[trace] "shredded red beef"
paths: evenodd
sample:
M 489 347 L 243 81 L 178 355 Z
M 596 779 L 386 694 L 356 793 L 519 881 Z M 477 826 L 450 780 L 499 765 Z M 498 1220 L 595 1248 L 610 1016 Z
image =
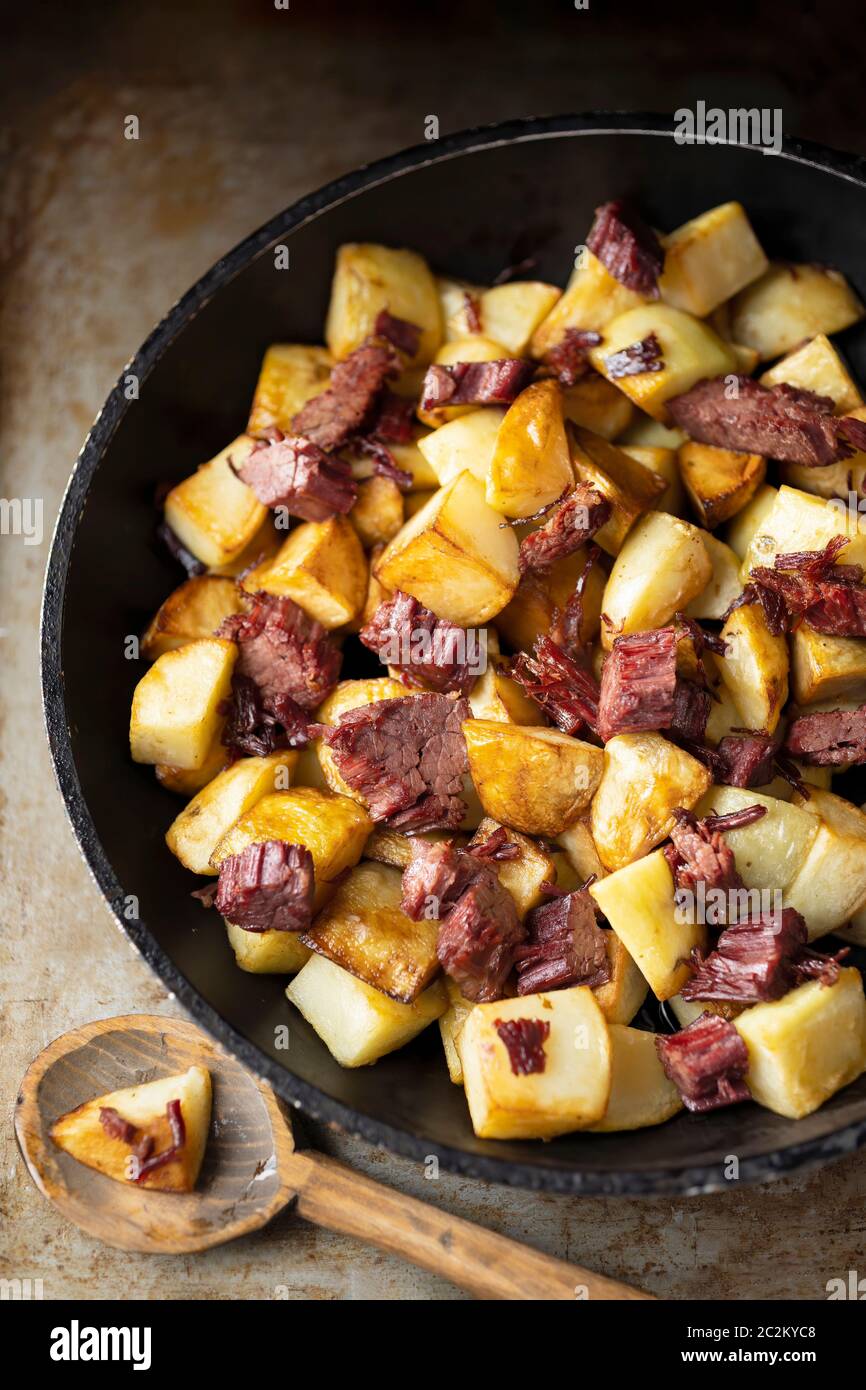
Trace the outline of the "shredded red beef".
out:
M 385 339 L 409 358 L 413 358 L 418 352 L 422 331 L 420 327 L 409 321 L 393 315 L 386 308 L 378 314 L 374 327 L 374 334 Z
M 163 520 L 157 525 L 156 532 L 159 539 L 165 546 L 172 557 L 181 565 L 189 577 L 195 577 L 205 573 L 207 567 L 184 546 L 177 535 L 167 522 Z
M 242 481 L 249 486 L 263 504 L 272 508 L 284 507 L 288 513 L 307 521 L 321 522 L 336 514 L 348 514 L 357 499 L 358 490 L 348 464 L 327 454 L 309 439 L 302 436 L 288 437 L 276 428 L 270 430 L 267 438 L 260 438 L 237 471 Z
M 478 876 L 477 855 L 459 849 L 446 841 L 431 843 L 419 839 L 412 842 L 412 860 L 404 870 L 402 880 L 402 911 L 414 920 L 442 918 L 454 906 L 470 883 Z
M 467 812 L 461 795 L 468 762 L 461 724 L 471 716 L 466 699 L 453 700 L 443 694 L 425 694 L 376 702 L 344 713 L 337 726 L 327 730 L 323 737 L 333 753 L 337 769 L 348 784 L 365 798 L 372 819 L 409 832 L 458 826 Z
M 237 642 L 239 652 L 234 675 L 248 678 L 255 682 L 265 709 L 275 714 L 278 700 L 287 696 L 303 710 L 314 710 L 330 693 L 338 681 L 343 654 L 323 627 L 290 599 L 259 591 L 250 597 L 245 594 L 246 611 L 226 618 L 217 635 Z
M 683 999 L 699 1001 L 724 1000 L 750 1004 L 778 999 L 788 992 L 798 981 L 793 967 L 795 959 L 807 942 L 807 928 L 802 916 L 794 909 L 788 908 L 781 911 L 761 913 L 728 926 L 720 934 L 714 950 L 702 958 L 698 952 L 694 972 L 681 991 Z
M 411 442 L 413 438 L 415 401 L 411 398 L 400 396 L 386 388 L 382 391 L 375 414 L 368 428 L 370 437 L 385 444 L 393 443 L 398 444 Z
M 474 682 L 479 670 L 478 658 L 482 655 L 479 633 L 471 634 L 452 622 L 439 618 L 413 597 L 398 590 L 391 599 L 380 605 L 370 620 L 359 633 L 360 641 L 377 655 L 381 663 L 401 670 L 415 683 L 443 693 L 452 692 L 466 693 Z
M 123 1119 L 114 1107 L 99 1107 L 99 1121 L 108 1136 L 131 1145 L 135 1138 L 137 1132 L 135 1126 Z
M 599 715 L 599 687 L 591 671 L 580 666 L 546 635 L 537 639 L 531 656 L 521 651 L 512 662 L 511 674 L 525 692 L 563 732 L 576 735 L 585 725 L 595 732 Z
M 409 491 L 413 483 L 413 478 L 410 472 L 399 467 L 389 448 L 380 440 L 372 436 L 361 436 L 353 441 L 355 447 L 361 452 L 373 458 L 373 471 L 375 475 L 385 477 L 395 482 L 402 491 Z
M 866 637 L 866 586 L 863 582 L 863 566 L 836 563 L 836 558 L 849 542 L 846 537 L 838 536 L 830 540 L 822 551 L 798 552 L 776 555 L 773 567 L 754 567 L 751 572 L 752 587 L 771 594 L 781 607 L 783 628 L 795 626 L 803 619 L 815 630 L 825 635 Z
M 787 730 L 784 746 L 785 753 L 810 765 L 821 766 L 852 765 L 866 763 L 866 703 L 853 710 L 836 710 L 803 715 L 793 720 Z
M 604 742 L 618 734 L 670 728 L 673 720 L 677 673 L 677 654 L 680 635 L 674 626 L 616 637 L 602 669 L 597 728 Z
M 586 484 L 580 484 L 556 505 L 542 526 L 527 535 L 520 544 L 519 557 L 520 573 L 547 570 L 558 560 L 572 553 L 590 540 L 607 521 L 611 513 L 611 503 L 600 491 Z
M 580 984 L 593 988 L 605 983 L 611 978 L 604 931 L 598 925 L 594 901 L 586 890 L 577 890 L 554 898 L 531 912 L 526 919 L 529 940 L 517 949 L 518 994 L 525 995 Z
M 545 1069 L 546 1059 L 544 1044 L 550 1032 L 550 1023 L 544 1020 L 525 1018 L 504 1020 L 498 1019 L 494 1021 L 495 1028 L 508 1053 L 511 1069 L 514 1075 L 526 1075 L 542 1073 Z
M 215 907 L 228 921 L 248 931 L 260 932 L 270 930 L 297 932 L 305 930 L 310 925 L 314 887 L 313 860 L 307 847 L 276 840 L 248 845 L 240 852 L 224 860 L 220 867 Z
M 585 656 L 583 603 L 586 585 L 593 568 L 601 554 L 600 548 L 592 542 L 587 548 L 584 564 L 575 586 L 564 607 L 554 609 L 548 634 L 551 640 L 565 652 L 579 662 L 583 661 Z
M 561 340 L 545 354 L 543 361 L 546 368 L 564 387 L 570 387 L 592 371 L 588 357 L 589 349 L 599 345 L 603 338 L 595 331 L 567 328 Z
M 851 456 L 866 444 L 866 423 L 852 419 L 835 417 L 835 404 L 830 398 L 784 384 L 768 388 L 748 376 L 704 378 L 688 391 L 665 403 L 671 422 L 700 442 L 732 450 L 760 454 L 778 460 L 817 468 Z
M 152 1138 L 146 1136 L 140 1149 L 133 1152 L 132 1180 L 139 1183 L 152 1172 L 177 1158 L 182 1151 L 186 1141 L 186 1130 L 180 1101 L 176 1099 L 168 1102 L 166 1106 L 166 1115 L 172 1135 L 172 1144 L 158 1154 L 152 1154 L 153 1142 Z
M 613 277 L 628 288 L 646 297 L 655 299 L 659 296 L 658 280 L 664 264 L 664 252 L 656 234 L 625 200 L 616 200 L 604 204 L 596 209 L 594 221 L 586 242 L 588 247 Z
M 421 399 L 422 409 L 429 410 L 445 406 L 470 405 L 510 405 L 530 381 L 534 371 L 534 364 L 518 357 L 478 362 L 461 362 L 451 365 L 432 364 L 427 370 L 422 387 Z
M 280 749 L 305 746 L 310 736 L 308 714 L 288 695 L 278 696 L 266 705 L 255 681 L 248 677 L 235 674 L 232 679 L 231 697 L 219 710 L 226 718 L 221 740 L 234 756 L 266 756 Z
M 484 840 L 468 845 L 467 853 L 484 860 L 504 861 L 520 857 L 521 849 L 517 843 L 508 840 L 508 833 L 505 826 L 500 826 Z
M 325 451 L 331 451 L 344 445 L 352 436 L 362 432 L 374 410 L 386 381 L 400 372 L 400 362 L 392 348 L 384 343 L 369 339 L 333 368 L 328 388 L 308 401 L 291 421 L 294 434 L 304 436 Z
M 816 978 L 824 987 L 834 985 L 839 979 L 839 965 L 850 953 L 850 948 L 845 947 L 832 955 L 821 953 L 806 947 L 799 952 L 793 961 L 792 968 L 796 985 Z
M 481 307 L 481 302 L 478 296 L 466 291 L 463 297 L 466 322 L 468 330 L 471 334 L 481 334 L 483 330 Z
M 768 631 L 773 635 L 782 635 L 787 631 L 788 617 L 784 601 L 780 595 L 760 583 L 748 583 L 741 593 L 730 605 L 723 616 L 722 621 L 726 622 L 733 612 L 741 607 L 760 604 Z
M 744 1079 L 748 1068 L 748 1053 L 744 1042 L 731 1022 L 717 1015 L 705 1013 L 674 1036 L 656 1036 L 656 1049 L 666 1075 L 678 1089 L 686 1108 L 696 1113 L 703 1113 L 751 1098 Z
M 693 743 L 701 740 L 704 736 L 712 705 L 712 696 L 706 687 L 689 678 L 678 676 L 675 684 L 673 710 L 670 727 L 670 734 L 687 743 Z
M 714 769 L 714 780 L 735 787 L 746 788 L 765 785 L 773 778 L 774 760 L 779 744 L 777 737 L 758 731 L 745 734 L 730 734 L 721 739 L 715 751 L 720 763 Z
M 606 375 L 614 380 L 629 376 L 664 371 L 665 365 L 661 350 L 661 346 L 655 333 L 651 333 L 645 338 L 608 355 L 604 359 Z
M 671 868 L 677 889 L 694 893 L 701 882 L 706 888 L 725 892 L 744 886 L 737 871 L 733 852 L 724 840 L 723 829 L 717 828 L 722 818 L 716 818 L 716 826 L 708 819 L 702 820 L 683 808 L 676 808 L 674 812 L 676 822 L 671 833 L 671 844 L 665 847 L 665 855 Z M 761 815 L 766 814 L 766 807 L 758 807 Z M 728 824 L 726 828 L 737 828 Z

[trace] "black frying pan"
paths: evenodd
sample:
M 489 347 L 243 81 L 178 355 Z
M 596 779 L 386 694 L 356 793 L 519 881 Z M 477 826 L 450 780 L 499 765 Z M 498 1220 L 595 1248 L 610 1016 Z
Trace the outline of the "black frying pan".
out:
M 446 1168 L 524 1186 L 579 1193 L 663 1193 L 704 1191 L 723 1186 L 726 1156 L 738 1156 L 740 1179 L 762 1179 L 851 1151 L 866 1142 L 866 1076 L 803 1121 L 791 1122 L 749 1103 L 702 1117 L 683 1114 L 662 1126 L 631 1134 L 566 1136 L 550 1143 L 480 1141 L 473 1135 L 462 1090 L 449 1083 L 436 1028 L 370 1069 L 342 1070 L 301 1017 L 293 1013 L 289 1053 L 274 1048 L 275 1027 L 289 1018 L 282 978 L 244 974 L 236 968 L 220 920 L 189 897 L 194 880 L 169 854 L 162 839 L 179 803 L 127 755 L 130 699 L 143 667 L 124 657 L 124 636 L 138 632 L 182 576 L 154 539 L 153 489 L 163 480 L 178 481 L 243 429 L 263 350 L 271 341 L 321 341 L 335 249 L 344 240 L 369 240 L 418 248 L 437 267 L 483 283 L 530 251 L 538 257 L 538 276 L 563 283 L 597 202 L 632 194 L 652 223 L 665 229 L 731 197 L 743 201 L 765 247 L 777 257 L 835 263 L 866 291 L 866 161 L 793 141 L 777 157 L 744 147 L 677 146 L 666 118 L 594 115 L 519 121 L 448 137 L 355 172 L 294 205 L 229 253 L 168 313 L 127 368 L 142 380 L 140 400 L 127 402 L 121 381 L 109 397 L 82 450 L 61 510 L 47 571 L 42 634 L 43 688 L 47 724 L 57 775 L 82 852 L 122 928 L 194 1018 L 289 1101 L 370 1141 L 419 1159 L 434 1152 Z M 866 381 L 866 329 L 846 333 L 843 345 L 861 379 Z M 291 270 L 277 271 L 270 247 L 289 244 Z

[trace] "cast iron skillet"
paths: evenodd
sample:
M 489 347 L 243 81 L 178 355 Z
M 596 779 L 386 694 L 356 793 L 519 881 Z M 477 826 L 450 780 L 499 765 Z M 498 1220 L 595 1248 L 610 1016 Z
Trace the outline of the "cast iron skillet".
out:
M 59 783 L 82 852 L 119 924 L 194 1019 L 301 1110 L 418 1160 L 435 1153 L 448 1169 L 528 1187 L 575 1193 L 686 1193 L 722 1187 L 729 1156 L 738 1158 L 740 1179 L 764 1179 L 854 1150 L 866 1141 L 866 1076 L 810 1117 L 795 1124 L 749 1103 L 700 1118 L 685 1113 L 660 1127 L 623 1135 L 571 1135 L 549 1143 L 479 1141 L 472 1134 L 462 1090 L 449 1083 L 436 1028 L 372 1068 L 343 1071 L 284 997 L 285 980 L 237 970 L 220 921 L 188 896 L 196 881 L 166 851 L 163 836 L 180 803 L 157 785 L 151 769 L 130 762 L 127 741 L 130 698 L 143 666 L 124 657 L 124 637 L 138 632 L 182 576 L 154 539 L 153 489 L 163 480 L 179 480 L 243 429 L 263 350 L 271 341 L 321 341 L 335 249 L 344 240 L 369 240 L 418 248 L 435 266 L 483 283 L 530 251 L 539 257 L 537 275 L 562 284 L 599 201 L 632 194 L 652 222 L 665 229 L 732 197 L 744 202 L 764 244 L 774 256 L 836 263 L 866 290 L 861 228 L 866 218 L 866 161 L 790 140 L 779 157 L 742 147 L 676 146 L 667 118 L 597 114 L 518 121 L 455 135 L 404 152 L 344 177 L 283 212 L 219 261 L 169 312 L 127 367 L 142 380 L 140 400 L 127 402 L 120 382 L 106 402 L 82 450 L 62 506 L 48 565 L 42 630 L 42 675 L 47 728 Z M 846 333 L 844 345 L 861 379 L 866 381 L 866 330 Z M 292 269 L 276 271 L 271 246 L 286 242 Z M 275 1028 L 290 1023 L 290 1050 L 275 1047 Z

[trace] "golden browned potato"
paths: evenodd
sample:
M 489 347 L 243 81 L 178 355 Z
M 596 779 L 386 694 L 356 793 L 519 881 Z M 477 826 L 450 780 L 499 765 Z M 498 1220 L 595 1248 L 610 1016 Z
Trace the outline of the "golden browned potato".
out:
M 676 1086 L 667 1078 L 656 1051 L 655 1034 L 617 1024 L 609 1024 L 611 1051 L 611 1090 L 604 1117 L 590 1128 L 599 1132 L 612 1132 L 634 1130 L 665 1122 L 684 1107 Z
M 268 563 L 276 555 L 285 533 L 277 529 L 273 520 L 273 514 L 269 513 L 265 520 L 244 548 L 231 560 L 221 565 L 208 567 L 208 575 L 234 579 L 247 588 L 246 580 L 254 577 L 255 571 L 264 572 Z
M 712 574 L 705 588 L 688 603 L 684 610 L 687 616 L 699 620 L 721 620 L 743 588 L 740 581 L 740 559 L 731 547 L 707 531 L 702 531 L 700 535 L 712 567 Z
M 410 1004 L 397 1001 L 345 970 L 323 955 L 314 953 L 287 988 L 286 995 L 318 1034 L 340 1065 L 348 1068 L 370 1064 L 407 1043 L 445 1012 L 448 1002 L 442 981 L 437 979 Z
M 416 366 L 430 362 L 441 343 L 443 330 L 439 298 L 433 276 L 424 258 L 414 251 L 367 243 L 347 243 L 338 248 L 325 331 L 326 342 L 335 359 L 343 360 L 374 332 L 377 316 L 384 310 L 417 326 L 421 331 L 418 350 L 411 361 Z
M 165 520 L 185 548 L 207 567 L 226 566 L 239 555 L 263 526 L 268 510 L 233 470 L 241 465 L 253 447 L 253 439 L 242 434 L 212 459 L 170 491 L 165 500 Z
M 856 1079 L 866 1068 L 866 1003 L 860 971 L 847 967 L 833 986 L 823 986 L 817 979 L 801 985 L 778 1000 L 749 1007 L 734 1023 L 747 1047 L 749 1060 L 746 1082 L 755 1101 L 775 1112 L 796 1120 L 812 1113 L 836 1092 Z
M 520 281 L 516 280 L 486 289 L 481 295 L 479 304 L 482 333 L 503 345 L 512 357 L 524 356 L 534 332 L 560 299 L 563 292 L 557 287 L 540 281 Z
M 133 761 L 165 765 L 193 771 L 204 767 L 224 722 L 220 707 L 229 696 L 232 672 L 237 656 L 237 647 L 233 642 L 214 638 L 201 638 L 160 656 L 137 684 L 133 697 L 130 726 L 130 748 Z
M 266 350 L 256 387 L 246 433 L 259 437 L 265 430 L 276 427 L 286 434 L 292 434 L 292 419 L 310 399 L 328 388 L 333 359 L 325 347 L 291 344 L 274 344 Z
M 794 805 L 820 817 L 820 825 L 799 871 L 785 891 L 785 904 L 796 909 L 804 916 L 811 941 L 844 925 L 866 904 L 866 814 L 847 800 L 828 791 L 810 785 L 808 800 L 798 793 L 793 798 Z
M 218 843 L 239 818 L 266 794 L 287 789 L 299 754 L 290 750 L 281 750 L 266 757 L 251 757 L 237 760 L 221 772 L 193 798 L 171 825 L 166 835 L 166 844 L 185 867 L 196 873 L 207 874 L 216 872 L 211 866 L 210 861 Z
M 767 272 L 736 296 L 731 307 L 731 330 L 734 340 L 757 350 L 761 360 L 769 360 L 783 355 L 818 334 L 833 334 L 857 322 L 863 317 L 863 307 L 842 273 L 819 265 L 781 262 L 771 264 Z
M 572 484 L 572 471 L 568 442 L 566 438 L 560 386 L 550 378 L 533 383 L 521 392 L 507 411 L 498 432 L 486 482 L 486 501 L 496 510 L 508 517 L 526 517 L 555 502 Z
M 608 1102 L 611 1079 L 610 1043 L 607 1024 L 589 988 L 578 987 L 477 1005 L 467 1017 L 457 1039 L 469 1108 L 475 1134 L 485 1139 L 548 1138 L 592 1125 L 602 1118 Z M 520 1018 L 549 1025 L 543 1043 L 544 1069 L 528 1074 L 515 1073 L 500 1027 Z
M 131 1143 L 110 1134 L 101 1121 L 102 1109 L 112 1110 L 137 1130 L 152 1138 L 154 1153 L 162 1153 L 173 1147 L 173 1135 L 166 1111 L 170 1102 L 179 1101 L 185 1137 L 176 1157 L 152 1169 L 136 1181 L 136 1187 L 167 1192 L 188 1193 L 194 1189 L 201 1166 L 210 1127 L 212 1092 L 210 1074 L 204 1066 L 194 1065 L 185 1072 L 114 1091 L 86 1102 L 57 1119 L 50 1130 L 53 1143 L 81 1163 L 118 1181 L 130 1182 Z
M 764 480 L 766 473 L 766 460 L 759 455 L 742 453 L 690 441 L 680 448 L 678 458 L 684 486 L 703 526 L 711 530 L 729 519 L 746 506 Z
M 453 365 L 459 362 L 479 362 L 500 360 L 510 356 L 504 345 L 484 336 L 476 334 L 465 338 L 444 343 L 437 352 L 434 359 L 436 364 L 446 366 Z M 448 405 L 425 409 L 418 405 L 416 412 L 418 419 L 431 428 L 435 429 L 454 419 L 474 411 L 478 408 L 473 405 Z
M 650 509 L 667 488 L 665 479 L 644 466 L 620 448 L 580 427 L 572 429 L 572 463 L 576 482 L 589 484 L 599 490 L 611 502 L 612 514 L 593 539 L 610 555 L 617 555 L 629 530 L 640 515 Z
M 837 414 L 846 415 L 864 406 L 864 399 L 839 352 L 824 333 L 819 333 L 787 355 L 760 376 L 760 383 L 767 387 L 785 384 L 826 396 L 834 401 Z
M 785 892 L 805 862 L 818 831 L 820 822 L 807 803 L 797 806 L 761 791 L 713 785 L 694 809 L 697 816 L 727 815 L 757 804 L 765 807 L 766 815 L 753 823 L 725 832 L 725 839 L 735 856 L 737 869 L 746 890 Z M 758 908 L 761 902 L 754 898 L 744 899 L 743 908 Z
M 505 640 L 515 649 L 530 650 L 538 636 L 548 632 L 556 610 L 563 610 L 574 591 L 577 583 L 585 573 L 580 620 L 580 641 L 591 642 L 598 634 L 607 572 L 600 558 L 591 559 L 587 547 L 582 547 L 577 551 L 560 558 L 545 572 L 529 572 L 523 576 L 512 599 L 494 619 L 497 629 Z
M 462 995 L 455 981 L 444 976 L 444 983 L 448 998 L 448 1009 L 439 1017 L 439 1024 L 450 1080 L 457 1085 L 463 1085 L 463 1070 L 457 1043 L 465 1021 L 475 1004 Z
M 402 869 L 408 866 L 412 859 L 412 845 L 419 841 L 427 843 L 440 843 L 447 840 L 461 848 L 467 842 L 465 837 L 448 830 L 433 830 L 411 835 L 390 828 L 384 825 L 377 825 L 364 847 L 364 858 L 381 864 L 394 866 Z
M 528 835 L 556 836 L 572 824 L 590 803 L 601 776 L 603 755 L 600 749 L 550 728 L 510 725 L 495 721 L 469 719 L 462 725 L 467 747 L 470 774 L 485 812 L 497 821 Z
M 310 948 L 301 940 L 299 933 L 273 929 L 262 931 L 249 931 L 226 921 L 228 941 L 235 954 L 235 961 L 238 967 L 248 973 L 293 975 L 301 970 L 311 956 Z
M 707 934 L 698 912 L 691 913 L 676 904 L 673 874 L 662 849 L 624 866 L 591 886 L 589 891 L 634 960 L 657 998 L 664 1000 L 678 994 L 691 974 L 690 956 L 693 949 L 705 947 Z
M 480 719 L 527 725 L 536 724 L 539 717 L 538 707 L 529 699 L 515 680 L 507 674 L 508 660 L 488 653 L 487 668 L 477 680 L 468 696 L 473 716 Z
M 303 935 L 304 944 L 378 990 L 403 1003 L 412 1003 L 440 970 L 437 953 L 438 922 L 426 918 L 415 922 L 402 911 L 402 874 L 398 868 L 375 862 L 362 862 L 354 867 L 339 885 L 330 901 L 317 916 L 309 931 Z
M 737 202 L 729 202 L 714 208 L 687 222 L 663 238 L 665 261 L 659 287 L 662 298 L 677 308 L 702 318 L 766 272 L 768 262 L 741 204 Z
M 405 442 L 389 442 L 387 448 L 397 466 L 412 477 L 411 496 L 422 490 L 433 489 L 438 485 L 437 477 L 421 448 L 422 443 L 434 433 L 417 423 L 413 428 L 413 438 Z M 351 443 L 341 450 L 341 455 L 349 464 L 353 478 L 361 482 L 377 476 L 375 460 L 371 454 L 359 448 L 353 448 Z
M 665 401 L 687 391 L 700 380 L 738 371 L 736 354 L 704 321 L 660 301 L 642 306 L 620 315 L 605 327 L 602 344 L 590 350 L 589 357 L 595 369 L 610 380 L 640 408 L 663 422 L 666 418 Z M 655 336 L 660 348 L 663 367 L 659 370 L 617 376 L 613 356 L 651 336 Z
M 625 1025 L 631 1022 L 643 1005 L 649 988 L 646 979 L 614 929 L 605 930 L 605 943 L 610 969 L 610 979 L 605 983 L 595 987 L 593 993 L 609 1024 Z M 601 878 L 607 871 L 602 870 Z
M 494 861 L 493 866 L 502 885 L 514 899 L 518 914 L 521 919 L 545 900 L 541 884 L 554 882 L 555 866 L 552 856 L 544 847 L 531 838 L 507 827 L 502 827 L 495 819 L 484 817 L 470 842 L 470 846 L 482 844 L 501 828 L 506 829 L 506 842 L 517 847 L 520 852 L 514 858 Z
M 243 606 L 237 586 L 231 579 L 205 575 L 192 577 L 179 586 L 161 605 L 141 639 L 140 650 L 143 657 L 152 661 L 165 652 L 182 646 L 188 642 L 200 638 L 213 636 L 225 618 L 241 611 Z
M 793 488 L 825 498 L 843 499 L 843 503 L 836 501 L 833 506 L 847 508 L 851 492 L 860 500 L 866 493 L 866 452 L 857 449 L 853 454 L 823 467 L 812 468 L 792 463 L 780 463 L 780 476 L 783 483 Z M 866 407 L 860 406 L 845 412 L 852 419 L 866 421 Z M 850 527 L 852 533 L 864 528 L 862 511 Z
M 586 429 L 608 440 L 616 439 L 630 424 L 636 412 L 630 401 L 607 380 L 595 372 L 589 372 L 572 386 L 562 387 L 564 417 L 573 424 Z
M 677 807 L 691 808 L 710 786 L 711 777 L 704 765 L 656 732 L 616 735 L 605 746 L 603 776 L 592 804 L 591 831 L 600 859 L 611 872 L 645 855 L 669 835 L 674 825 L 673 810 Z M 619 931 L 630 950 L 628 938 Z
M 355 529 L 346 517 L 337 515 L 323 522 L 305 522 L 290 531 L 275 559 L 259 581 L 259 587 L 270 593 L 291 598 L 311 616 L 328 629 L 338 628 L 356 618 L 363 607 L 368 587 L 368 571 L 363 549 Z
M 624 634 L 662 626 L 706 588 L 712 577 L 712 564 L 698 528 L 665 512 L 650 512 L 634 524 L 614 562 L 602 599 L 601 641 L 606 650 L 612 648 L 615 638 Z
M 201 768 L 193 770 L 179 768 L 169 765 L 157 764 L 154 769 L 157 780 L 163 788 L 178 795 L 190 798 L 197 794 L 221 772 L 229 760 L 229 753 L 222 741 L 220 729 Z
M 742 727 L 775 732 L 782 709 L 788 697 L 788 647 L 784 636 L 770 633 L 761 604 L 747 604 L 735 609 L 722 628 L 721 637 L 726 647 L 726 655 L 717 662 L 719 673 L 742 717 Z
M 743 564 L 742 577 L 747 582 L 751 568 L 759 566 L 772 567 L 777 554 L 823 549 L 830 540 L 839 536 L 847 536 L 849 543 L 840 557 L 843 563 L 866 564 L 866 528 L 852 526 L 845 506 L 828 506 L 823 498 L 784 485 L 778 489 L 771 505 L 761 518 L 748 546 Z
M 566 290 L 533 334 L 531 345 L 532 357 L 541 358 L 560 343 L 569 328 L 601 332 L 613 318 L 644 303 L 642 296 L 624 286 L 610 274 L 604 266 L 587 247 L 580 247 L 580 253 Z
M 836 637 L 817 632 L 803 621 L 790 636 L 792 698 L 800 705 L 807 705 L 820 701 L 847 700 L 866 701 L 866 640 L 859 638 Z
M 676 450 L 660 446 L 647 446 L 625 445 L 620 443 L 618 447 L 647 469 L 663 478 L 667 484 L 665 491 L 658 496 L 652 505 L 651 510 L 662 511 L 681 517 L 685 511 L 685 493 L 678 465 Z
M 510 527 L 502 527 L 500 514 L 487 505 L 482 484 L 467 470 L 441 489 L 403 527 L 381 555 L 375 569 L 376 578 L 389 589 L 407 591 L 440 617 L 464 626 L 476 626 L 489 620 L 507 604 L 518 584 L 518 543 Z
M 375 545 L 385 544 L 397 534 L 404 523 L 404 504 L 402 491 L 391 478 L 376 475 L 359 483 L 357 500 L 348 515 L 365 549 L 372 549 Z
M 556 837 L 556 841 L 566 855 L 580 885 L 591 876 L 603 877 L 607 872 L 599 857 L 590 829 L 589 818 L 585 817 L 576 821 Z
M 468 470 L 480 481 L 486 484 L 495 449 L 500 426 L 506 415 L 505 408 L 488 406 L 474 409 L 427 433 L 418 443 L 418 447 L 428 464 L 432 475 L 432 484 L 444 485 Z
M 633 421 L 617 441 L 620 448 L 629 448 L 633 446 L 641 448 L 662 448 L 676 452 L 687 439 L 685 432 L 677 428 L 665 424 L 641 412 L 633 411 Z
M 760 530 L 765 518 L 772 510 L 778 493 L 778 488 L 764 483 L 757 490 L 753 498 L 725 527 L 724 539 L 741 561 L 745 559 L 753 538 Z
M 437 293 L 439 297 L 445 342 L 470 337 L 478 328 L 472 309 L 477 312 L 485 287 L 467 281 L 439 275 L 436 279 Z

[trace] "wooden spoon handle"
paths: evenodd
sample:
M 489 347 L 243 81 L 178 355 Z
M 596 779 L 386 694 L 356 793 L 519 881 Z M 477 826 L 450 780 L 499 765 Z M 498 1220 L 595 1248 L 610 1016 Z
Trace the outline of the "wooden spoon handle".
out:
M 653 1297 L 623 1284 L 543 1254 L 368 1179 L 327 1156 L 309 1149 L 292 1155 L 288 1176 L 297 1193 L 296 1212 L 309 1222 L 354 1237 L 401 1256 L 467 1290 L 479 1298 L 512 1300 L 645 1299 Z

